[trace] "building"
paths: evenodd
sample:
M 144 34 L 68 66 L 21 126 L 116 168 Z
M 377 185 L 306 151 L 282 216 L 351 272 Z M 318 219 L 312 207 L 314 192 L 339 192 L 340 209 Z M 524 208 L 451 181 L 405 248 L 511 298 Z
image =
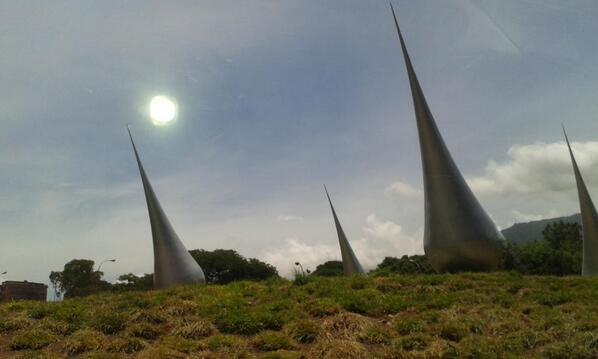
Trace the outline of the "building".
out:
M 14 301 L 19 300 L 27 300 L 46 301 L 47 295 L 47 285 L 40 283 L 36 283 L 24 281 L 5 281 L 0 286 L 0 302 Z

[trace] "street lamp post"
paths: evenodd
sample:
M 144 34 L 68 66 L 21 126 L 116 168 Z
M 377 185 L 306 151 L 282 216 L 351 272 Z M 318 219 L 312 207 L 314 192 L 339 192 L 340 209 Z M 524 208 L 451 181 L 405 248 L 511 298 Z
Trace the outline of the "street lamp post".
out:
M 299 262 L 295 262 L 295 265 L 299 267 L 301 270 L 301 274 L 304 275 L 305 275 L 305 272 L 301 263 Z
M 108 259 L 103 261 L 98 265 L 97 273 L 98 272 L 99 272 L 103 264 L 107 262 L 114 262 L 112 263 L 116 262 L 116 259 Z

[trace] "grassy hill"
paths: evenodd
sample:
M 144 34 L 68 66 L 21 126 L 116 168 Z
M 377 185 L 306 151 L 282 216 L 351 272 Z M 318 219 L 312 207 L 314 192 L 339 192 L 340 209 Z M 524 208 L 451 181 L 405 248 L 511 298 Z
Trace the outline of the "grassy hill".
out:
M 374 358 L 458 358 L 501 357 L 595 358 L 598 354 L 598 278 L 564 277 L 524 277 L 511 273 L 481 274 L 402 276 L 390 278 L 311 278 L 301 286 L 282 279 L 263 283 L 241 282 L 223 286 L 183 287 L 160 291 L 99 295 L 56 303 L 15 302 L 0 306 L 0 357 L 35 358 L 73 357 L 90 358 Z

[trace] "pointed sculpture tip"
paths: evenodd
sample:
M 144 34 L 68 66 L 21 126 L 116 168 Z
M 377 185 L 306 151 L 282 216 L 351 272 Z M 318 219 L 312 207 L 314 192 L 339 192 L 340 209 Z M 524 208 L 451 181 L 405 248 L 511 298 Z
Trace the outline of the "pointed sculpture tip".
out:
M 561 123 L 563 131 L 563 132 L 566 142 L 567 145 L 571 154 L 572 157 L 573 155 L 569 139 L 567 134 L 566 131 L 564 124 Z
M 561 123 L 561 125 L 565 139 L 566 139 L 567 144 L 569 144 L 569 140 L 567 135 L 565 127 L 563 123 Z
M 329 193 L 325 184 L 324 183 L 324 187 L 326 195 L 327 198 L 331 207 L 332 207 L 332 204 L 331 199 Z

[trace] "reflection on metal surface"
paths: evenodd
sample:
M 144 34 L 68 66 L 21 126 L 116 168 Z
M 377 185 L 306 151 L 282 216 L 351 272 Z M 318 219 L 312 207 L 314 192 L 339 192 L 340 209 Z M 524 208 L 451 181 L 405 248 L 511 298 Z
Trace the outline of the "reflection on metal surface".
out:
M 467 271 L 483 271 L 495 269 L 499 264 L 504 238 L 471 191 L 453 160 L 441 136 L 417 78 L 407 51 L 394 10 L 390 4 L 399 38 L 409 79 L 418 129 L 422 161 L 425 195 L 425 215 L 424 248 L 427 258 L 435 270 L 452 272 Z
M 343 267 L 344 276 L 360 275 L 364 275 L 366 274 L 356 257 L 348 241 L 339 221 L 336 213 L 327 190 L 325 186 L 325 191 L 331 208 L 338 236 L 341 251 Z
M 164 288 L 180 284 L 194 284 L 205 283 L 205 279 L 203 271 L 181 242 L 171 225 L 158 200 L 147 177 L 139 156 L 131 134 L 130 129 L 128 129 L 132 145 L 139 169 L 143 185 L 150 219 L 152 233 L 154 252 L 154 284 L 155 288 Z
M 566 133 L 563 126 L 564 135 L 570 155 L 577 185 L 583 229 L 583 253 L 582 276 L 589 276 L 598 275 L 598 214 L 586 186 L 573 153 Z

